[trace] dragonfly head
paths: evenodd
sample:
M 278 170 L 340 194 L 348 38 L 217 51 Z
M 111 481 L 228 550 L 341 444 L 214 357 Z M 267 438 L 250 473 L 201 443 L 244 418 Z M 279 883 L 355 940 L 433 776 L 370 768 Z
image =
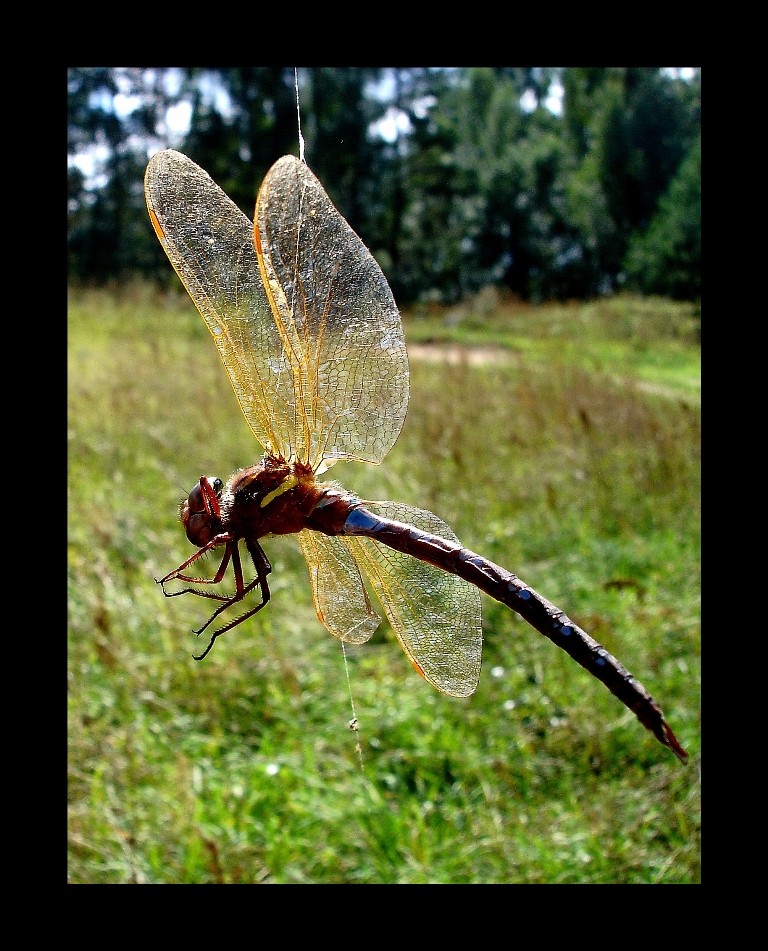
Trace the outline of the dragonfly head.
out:
M 192 490 L 187 499 L 182 501 L 180 508 L 180 517 L 188 538 L 196 547 L 202 547 L 222 531 L 219 503 L 223 487 L 222 479 L 202 476 L 199 481 Z

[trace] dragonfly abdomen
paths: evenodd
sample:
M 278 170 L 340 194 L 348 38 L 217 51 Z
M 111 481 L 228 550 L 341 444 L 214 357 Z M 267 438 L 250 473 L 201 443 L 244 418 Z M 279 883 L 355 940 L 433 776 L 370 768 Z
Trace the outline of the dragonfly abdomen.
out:
M 665 720 L 661 709 L 647 690 L 615 657 L 554 605 L 523 582 L 514 574 L 455 542 L 429 534 L 409 525 L 376 516 L 361 505 L 351 511 L 344 524 L 344 533 L 370 537 L 385 545 L 458 575 L 516 612 L 533 627 L 570 655 L 573 659 L 604 684 L 664 745 L 669 747 L 684 763 L 688 757 Z

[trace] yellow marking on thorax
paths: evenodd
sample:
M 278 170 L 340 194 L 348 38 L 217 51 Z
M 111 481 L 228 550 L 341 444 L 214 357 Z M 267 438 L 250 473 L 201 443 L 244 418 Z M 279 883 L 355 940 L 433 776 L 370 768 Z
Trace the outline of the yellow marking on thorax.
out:
M 266 495 L 260 504 L 260 507 L 264 508 L 281 495 L 294 488 L 298 485 L 298 480 L 295 474 L 291 474 L 274 490 Z

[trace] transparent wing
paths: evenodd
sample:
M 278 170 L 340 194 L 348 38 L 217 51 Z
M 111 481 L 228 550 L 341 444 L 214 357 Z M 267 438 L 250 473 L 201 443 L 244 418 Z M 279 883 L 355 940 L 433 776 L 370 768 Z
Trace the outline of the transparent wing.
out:
M 279 429 L 291 433 L 293 453 L 320 471 L 340 458 L 379 463 L 397 439 L 406 414 L 408 398 L 408 362 L 400 316 L 388 284 L 375 259 L 338 211 L 307 165 L 288 155 L 274 164 L 265 177 L 257 198 L 255 240 L 265 287 L 292 372 L 295 403 L 290 421 L 280 420 Z
M 288 460 L 299 458 L 320 472 L 341 458 L 379 463 L 398 438 L 408 402 L 408 364 L 400 318 L 386 279 L 365 246 L 334 207 L 319 182 L 303 162 L 286 155 L 269 170 L 257 197 L 255 231 L 249 220 L 200 167 L 178 152 L 167 150 L 152 156 L 145 176 L 145 194 L 153 226 L 170 259 L 211 331 L 246 420 L 263 447 Z
M 381 618 L 373 609 L 368 598 L 359 569 L 343 538 L 326 536 L 314 531 L 304 530 L 297 535 L 309 569 L 315 606 L 318 617 L 332 635 L 347 643 L 360 644 L 368 640 L 381 622 Z
M 292 440 L 284 424 L 294 400 L 293 376 L 264 289 L 255 251 L 252 223 L 199 166 L 173 149 L 156 153 L 149 162 L 145 177 L 145 195 L 152 224 L 169 258 L 213 336 L 245 418 L 262 446 L 279 455 Z
M 464 580 L 426 563 L 361 536 L 343 536 L 343 540 L 369 580 L 406 655 L 417 670 L 432 684 L 446 694 L 462 697 L 473 693 L 479 680 L 482 648 L 481 603 L 479 590 Z M 448 525 L 432 513 L 394 502 L 365 502 L 366 508 L 378 515 L 412 525 L 419 529 L 453 541 L 459 541 Z

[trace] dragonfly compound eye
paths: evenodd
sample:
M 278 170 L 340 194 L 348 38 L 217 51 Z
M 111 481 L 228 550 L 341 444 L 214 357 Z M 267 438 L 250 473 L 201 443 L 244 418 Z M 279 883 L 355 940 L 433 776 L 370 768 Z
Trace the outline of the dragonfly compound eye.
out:
M 217 478 L 208 479 L 203 477 L 190 492 L 188 498 L 181 506 L 180 517 L 189 541 L 200 547 L 204 546 L 217 534 L 221 531 L 220 515 L 218 502 L 223 486 L 222 480 Z
M 184 509 L 188 512 L 192 513 L 205 512 L 205 504 L 204 495 L 201 488 L 198 483 L 190 493 Z
M 194 514 L 209 512 L 211 508 L 211 503 L 212 499 L 210 493 L 203 484 L 203 479 L 195 485 L 189 494 L 188 499 L 183 508 Z M 218 478 L 214 478 L 205 480 L 216 497 L 220 497 L 223 486 L 222 480 Z
M 206 511 L 195 513 L 187 513 L 186 519 L 182 516 L 187 537 L 192 544 L 198 547 L 202 547 L 208 543 L 218 532 L 220 527 L 218 521 L 210 514 Z

